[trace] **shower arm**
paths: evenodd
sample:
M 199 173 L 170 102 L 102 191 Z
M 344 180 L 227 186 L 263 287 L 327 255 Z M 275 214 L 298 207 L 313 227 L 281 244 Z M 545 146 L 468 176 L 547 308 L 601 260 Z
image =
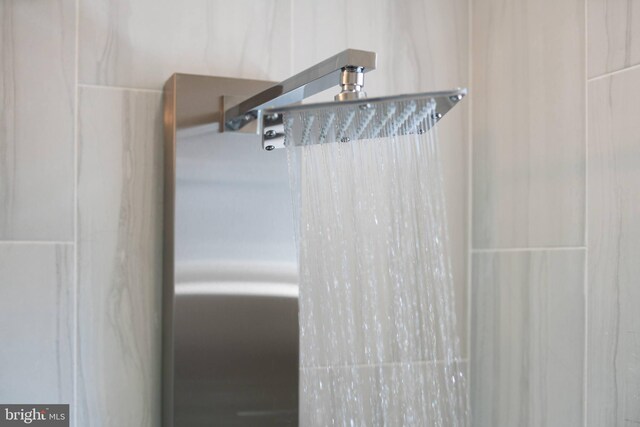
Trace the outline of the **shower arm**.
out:
M 261 133 L 271 125 L 279 126 L 282 122 L 280 117 L 265 117 L 263 122 L 262 111 L 269 108 L 276 108 L 300 102 L 304 99 L 330 88 L 338 85 L 342 87 L 342 92 L 336 96 L 336 100 L 352 99 L 362 97 L 363 74 L 376 68 L 376 53 L 362 50 L 348 49 L 313 66 L 249 98 L 238 103 L 233 97 L 225 97 L 223 104 L 227 104 L 231 100 L 235 101 L 233 106 L 223 105 L 223 132 L 242 132 L 246 125 L 257 119 L 257 128 L 250 131 Z M 269 138 L 273 130 L 265 130 L 262 138 Z

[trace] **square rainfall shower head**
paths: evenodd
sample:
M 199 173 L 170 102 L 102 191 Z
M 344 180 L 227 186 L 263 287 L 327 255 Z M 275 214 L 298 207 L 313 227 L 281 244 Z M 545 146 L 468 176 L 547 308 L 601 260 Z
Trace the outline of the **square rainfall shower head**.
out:
M 322 143 L 353 141 L 363 139 L 382 138 L 410 134 L 419 134 L 427 131 L 435 124 L 467 94 L 466 88 L 447 91 L 422 93 L 332 102 L 303 104 L 267 109 L 261 112 L 263 123 L 263 148 L 270 151 L 291 144 L 298 146 Z

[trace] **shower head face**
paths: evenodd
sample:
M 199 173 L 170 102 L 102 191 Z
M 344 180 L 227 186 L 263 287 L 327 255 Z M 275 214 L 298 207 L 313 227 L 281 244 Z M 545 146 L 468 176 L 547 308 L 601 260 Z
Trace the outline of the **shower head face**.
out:
M 466 88 L 457 90 L 352 100 L 348 101 L 298 105 L 264 111 L 264 132 L 263 145 L 266 150 L 288 146 L 302 146 L 316 144 L 383 138 L 403 135 L 424 133 L 437 123 L 442 117 L 466 95 Z

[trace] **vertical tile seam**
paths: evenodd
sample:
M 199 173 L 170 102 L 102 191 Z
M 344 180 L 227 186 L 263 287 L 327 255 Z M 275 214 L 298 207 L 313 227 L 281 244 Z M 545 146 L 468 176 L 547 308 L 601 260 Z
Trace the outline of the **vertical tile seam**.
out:
M 289 58 L 289 75 L 293 75 L 293 71 L 295 54 L 294 50 L 295 46 L 294 21 L 294 0 L 289 0 L 289 14 L 290 12 L 289 25 L 290 36 L 289 47 L 290 51 Z M 300 371 L 302 370 L 300 352 L 298 349 L 298 410 L 300 414 L 300 406 L 303 399 L 300 395 L 301 385 L 301 379 L 302 377 Z M 300 333 L 300 332 L 298 332 L 298 346 L 300 350 Z M 300 319 L 298 319 L 298 331 L 300 331 Z M 298 290 L 300 287 L 300 282 L 298 282 Z M 299 272 L 299 263 L 297 266 Z
M 289 64 L 289 75 L 293 75 L 294 62 L 295 58 L 295 51 L 294 53 L 295 46 L 294 27 L 295 29 L 294 4 L 294 0 L 289 0 L 289 11 L 290 17 L 289 21 L 290 33 L 290 50 L 289 59 L 290 63 Z
M 584 10 L 584 43 L 583 47 L 584 59 L 584 114 L 583 118 L 584 132 L 584 237 L 584 242 L 585 250 L 584 255 L 584 290 L 584 344 L 583 367 L 583 398 L 582 402 L 583 410 L 583 426 L 588 427 L 588 350 L 589 328 L 589 293 L 588 282 L 589 248 L 589 207 L 589 173 L 589 149 L 588 144 L 589 140 L 588 133 L 589 89 L 588 62 L 588 0 L 583 0 Z
M 467 313 L 466 326 L 466 345 L 468 364 L 467 375 L 468 401 L 467 406 L 470 410 L 471 404 L 471 380 L 472 358 L 471 338 L 472 330 L 472 314 L 473 300 L 472 296 L 473 256 L 473 160 L 473 128 L 472 119 L 474 94 L 472 93 L 473 85 L 473 9 L 472 0 L 467 0 L 468 15 L 467 20 L 467 62 L 467 82 L 471 96 L 468 109 L 467 126 L 467 174 L 467 255 L 467 275 L 466 280 L 467 300 L 466 315 Z
M 74 224 L 73 265 L 73 295 L 72 299 L 73 307 L 72 313 L 73 319 L 73 347 L 72 364 L 73 368 L 72 381 L 72 390 L 73 388 L 71 411 L 71 425 L 77 427 L 78 423 L 78 368 L 79 312 L 78 306 L 79 298 L 79 253 L 78 241 L 79 237 L 79 219 L 78 184 L 79 172 L 78 168 L 79 144 L 79 54 L 80 28 L 80 0 L 75 0 L 75 60 L 75 80 L 74 84 L 75 92 L 74 125 L 74 149 L 73 172 L 74 181 L 73 188 L 73 199 L 74 213 L 73 220 Z

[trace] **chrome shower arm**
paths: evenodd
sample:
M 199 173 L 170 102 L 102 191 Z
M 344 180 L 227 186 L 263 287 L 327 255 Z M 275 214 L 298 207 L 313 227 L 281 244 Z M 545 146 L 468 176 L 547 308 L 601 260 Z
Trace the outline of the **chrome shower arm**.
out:
M 224 115 L 225 130 L 235 131 L 239 130 L 258 117 L 260 111 L 267 108 L 277 108 L 299 102 L 308 97 L 332 87 L 340 85 L 342 71 L 346 69 L 356 69 L 363 72 L 367 72 L 376 68 L 376 53 L 372 52 L 352 49 L 348 49 L 323 61 L 308 69 L 243 101 L 232 107 L 225 110 Z

